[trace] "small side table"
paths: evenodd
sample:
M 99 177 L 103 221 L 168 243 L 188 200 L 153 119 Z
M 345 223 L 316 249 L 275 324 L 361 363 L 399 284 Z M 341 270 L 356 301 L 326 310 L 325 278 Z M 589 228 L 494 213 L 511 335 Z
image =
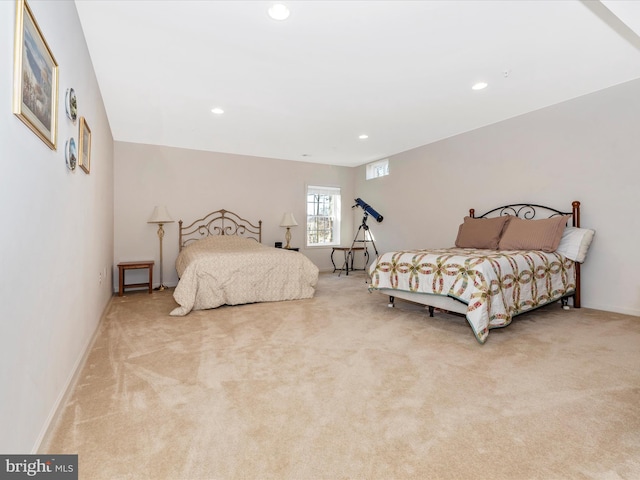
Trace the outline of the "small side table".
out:
M 154 261 L 140 261 L 136 262 L 130 261 L 132 262 L 122 262 L 118 263 L 119 275 L 119 296 L 123 296 L 125 288 L 146 287 L 148 286 L 149 294 L 152 294 L 152 285 Z M 148 283 L 125 284 L 125 270 L 144 269 L 148 269 L 149 274 Z
M 353 252 L 358 251 L 364 251 L 366 263 L 368 263 L 368 252 L 365 247 L 333 247 L 331 255 L 331 260 L 334 268 L 333 272 L 345 270 L 347 276 L 349 274 L 349 270 L 355 270 L 353 266 L 354 261 L 354 257 Z M 335 264 L 333 256 L 336 251 L 342 251 L 344 254 L 344 260 L 343 267 L 338 269 Z

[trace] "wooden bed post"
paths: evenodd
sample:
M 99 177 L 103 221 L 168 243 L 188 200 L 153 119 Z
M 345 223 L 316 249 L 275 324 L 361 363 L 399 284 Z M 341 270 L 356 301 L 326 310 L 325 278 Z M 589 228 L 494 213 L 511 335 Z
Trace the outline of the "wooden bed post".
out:
M 580 290 L 581 286 L 580 277 L 580 264 L 579 262 L 575 262 L 576 278 L 576 289 L 574 295 L 574 300 L 573 304 L 574 308 L 581 308 Z
M 578 201 L 574 201 L 573 203 L 572 201 L 573 225 L 575 227 L 580 227 L 580 202 Z
M 574 308 L 581 308 L 581 298 L 580 291 L 581 293 L 580 268 L 581 266 L 579 262 L 575 262 L 576 278 L 576 287 L 574 297 Z M 580 201 L 572 201 L 573 225 L 575 227 L 580 227 Z

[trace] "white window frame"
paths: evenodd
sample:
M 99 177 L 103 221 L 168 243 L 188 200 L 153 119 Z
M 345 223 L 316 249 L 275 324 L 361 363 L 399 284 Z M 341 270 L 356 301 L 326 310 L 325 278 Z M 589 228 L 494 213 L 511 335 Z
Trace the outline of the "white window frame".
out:
M 383 176 L 389 175 L 389 158 L 370 163 L 366 165 L 366 180 L 370 180 L 375 178 L 379 178 Z
M 340 245 L 341 225 L 341 191 L 340 187 L 334 187 L 311 185 L 307 185 L 305 198 L 306 214 L 305 241 L 307 247 L 317 247 L 336 246 Z M 318 230 L 318 225 L 324 218 L 331 222 L 332 231 L 331 240 L 314 242 L 311 232 Z M 327 199 L 326 197 L 330 197 L 328 208 L 329 212 L 319 212 L 320 202 L 326 205 Z M 317 198 L 315 202 L 310 199 L 312 195 L 325 197 L 322 202 Z

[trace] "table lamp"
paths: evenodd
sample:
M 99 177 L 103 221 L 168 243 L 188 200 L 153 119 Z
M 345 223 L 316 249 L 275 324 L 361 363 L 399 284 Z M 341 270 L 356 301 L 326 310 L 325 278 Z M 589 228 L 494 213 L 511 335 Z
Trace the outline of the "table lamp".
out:
M 280 226 L 282 227 L 286 227 L 286 232 L 285 236 L 286 244 L 285 249 L 291 249 L 290 243 L 291 237 L 290 227 L 298 225 L 293 215 L 294 214 L 290 212 L 286 212 L 283 216 Z

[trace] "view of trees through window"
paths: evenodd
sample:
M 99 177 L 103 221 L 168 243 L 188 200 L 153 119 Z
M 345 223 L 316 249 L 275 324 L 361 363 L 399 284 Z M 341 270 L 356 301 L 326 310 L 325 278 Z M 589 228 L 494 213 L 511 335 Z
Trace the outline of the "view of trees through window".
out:
M 338 245 L 340 242 L 340 189 L 331 187 L 317 187 L 309 186 L 307 190 L 307 246 L 322 245 Z

